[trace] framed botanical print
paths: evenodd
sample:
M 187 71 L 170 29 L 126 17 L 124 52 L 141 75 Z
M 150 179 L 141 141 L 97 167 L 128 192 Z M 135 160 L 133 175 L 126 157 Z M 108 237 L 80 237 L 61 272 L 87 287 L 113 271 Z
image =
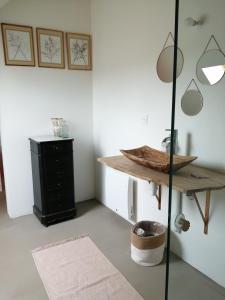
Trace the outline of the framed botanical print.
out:
M 5 62 L 6 65 L 17 66 L 35 66 L 34 44 L 33 41 L 33 31 L 32 27 L 28 26 L 23 26 L 19 25 L 2 23 L 1 25 L 3 41 L 4 52 Z
M 67 33 L 66 36 L 67 47 L 68 61 L 68 67 L 69 69 L 78 70 L 92 70 L 92 53 L 91 37 L 90 35 L 74 33 Z
M 65 68 L 64 46 L 64 35 L 62 31 L 40 28 L 36 28 L 37 37 L 38 59 L 38 63 L 39 67 L 58 68 Z

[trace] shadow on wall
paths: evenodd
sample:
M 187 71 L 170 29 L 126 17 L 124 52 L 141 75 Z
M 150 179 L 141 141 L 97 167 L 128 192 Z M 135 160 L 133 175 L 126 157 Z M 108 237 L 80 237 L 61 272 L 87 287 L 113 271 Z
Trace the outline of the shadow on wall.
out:
M 191 155 L 192 151 L 192 137 L 191 133 L 189 133 L 187 134 L 186 147 L 186 155 L 189 156 Z
M 4 191 L 5 190 L 4 177 L 3 162 L 2 157 L 2 153 L 0 148 L 0 192 Z
M 196 163 L 199 167 L 208 168 L 209 168 L 213 171 L 225 174 L 225 168 L 222 166 L 218 164 L 208 162 L 206 165 L 206 163 L 203 165 Z M 189 131 L 189 133 L 187 133 L 186 142 L 186 154 L 187 156 L 196 155 L 192 153 L 193 146 L 192 139 L 192 135 Z
M 171 245 L 173 245 L 173 249 L 176 249 L 176 253 L 175 255 L 172 251 L 172 257 L 176 257 L 176 261 L 177 260 L 177 256 L 181 258 L 183 257 L 183 249 L 182 244 L 179 238 L 176 233 L 175 234 L 172 230 L 171 233 Z
M 96 172 L 95 176 L 96 192 L 96 197 L 98 201 L 102 201 L 102 199 L 105 199 L 105 168 L 100 163 L 96 161 Z
M 221 200 L 225 199 L 225 191 L 223 190 L 217 190 L 219 191 L 214 191 L 214 200 L 216 201 L 211 201 L 211 209 L 209 219 L 209 223 L 210 221 L 213 216 L 215 212 L 219 210 L 220 212 L 221 206 Z

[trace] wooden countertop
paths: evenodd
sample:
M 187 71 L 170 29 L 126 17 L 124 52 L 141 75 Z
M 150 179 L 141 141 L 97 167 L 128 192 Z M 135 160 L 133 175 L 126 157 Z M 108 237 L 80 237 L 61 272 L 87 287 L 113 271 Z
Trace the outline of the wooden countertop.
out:
M 173 189 L 186 194 L 207 191 L 223 189 L 225 188 L 225 174 L 218 173 L 206 168 L 199 167 L 193 164 L 190 164 L 175 173 L 173 179 Z M 153 170 L 142 166 L 135 163 L 123 156 L 114 156 L 112 157 L 108 157 L 98 158 L 98 161 L 103 164 L 114 169 L 130 175 L 147 181 L 151 181 L 159 185 L 169 185 L 169 175 L 164 173 Z

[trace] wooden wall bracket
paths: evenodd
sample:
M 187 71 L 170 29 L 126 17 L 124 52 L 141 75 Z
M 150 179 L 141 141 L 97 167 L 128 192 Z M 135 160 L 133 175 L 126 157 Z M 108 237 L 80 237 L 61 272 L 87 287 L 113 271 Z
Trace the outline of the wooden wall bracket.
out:
M 161 210 L 161 206 L 162 192 L 162 187 L 160 184 L 158 187 L 158 195 L 157 193 L 156 198 L 158 202 L 158 209 Z
M 201 216 L 204 223 L 204 234 L 208 234 L 209 217 L 210 208 L 211 196 L 211 191 L 206 191 L 205 207 L 205 211 L 204 213 L 201 207 L 197 196 L 196 193 L 191 194 L 193 195 L 193 196 L 199 211 Z
M 162 185 L 155 184 L 158 186 L 158 191 L 156 195 L 155 196 L 157 200 L 158 204 L 158 209 L 161 210 L 161 206 L 162 192 Z M 149 181 L 149 185 L 150 184 L 153 182 Z

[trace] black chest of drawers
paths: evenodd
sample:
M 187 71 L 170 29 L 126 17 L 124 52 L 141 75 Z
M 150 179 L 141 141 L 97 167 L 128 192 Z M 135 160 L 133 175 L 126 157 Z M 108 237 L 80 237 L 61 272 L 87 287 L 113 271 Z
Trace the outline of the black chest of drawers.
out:
M 30 138 L 30 143 L 32 166 L 34 201 L 33 211 L 43 225 L 47 226 L 56 223 L 69 219 L 74 218 L 76 214 L 74 190 L 74 178 L 73 155 L 73 139 L 64 139 L 51 137 L 53 138 Z

